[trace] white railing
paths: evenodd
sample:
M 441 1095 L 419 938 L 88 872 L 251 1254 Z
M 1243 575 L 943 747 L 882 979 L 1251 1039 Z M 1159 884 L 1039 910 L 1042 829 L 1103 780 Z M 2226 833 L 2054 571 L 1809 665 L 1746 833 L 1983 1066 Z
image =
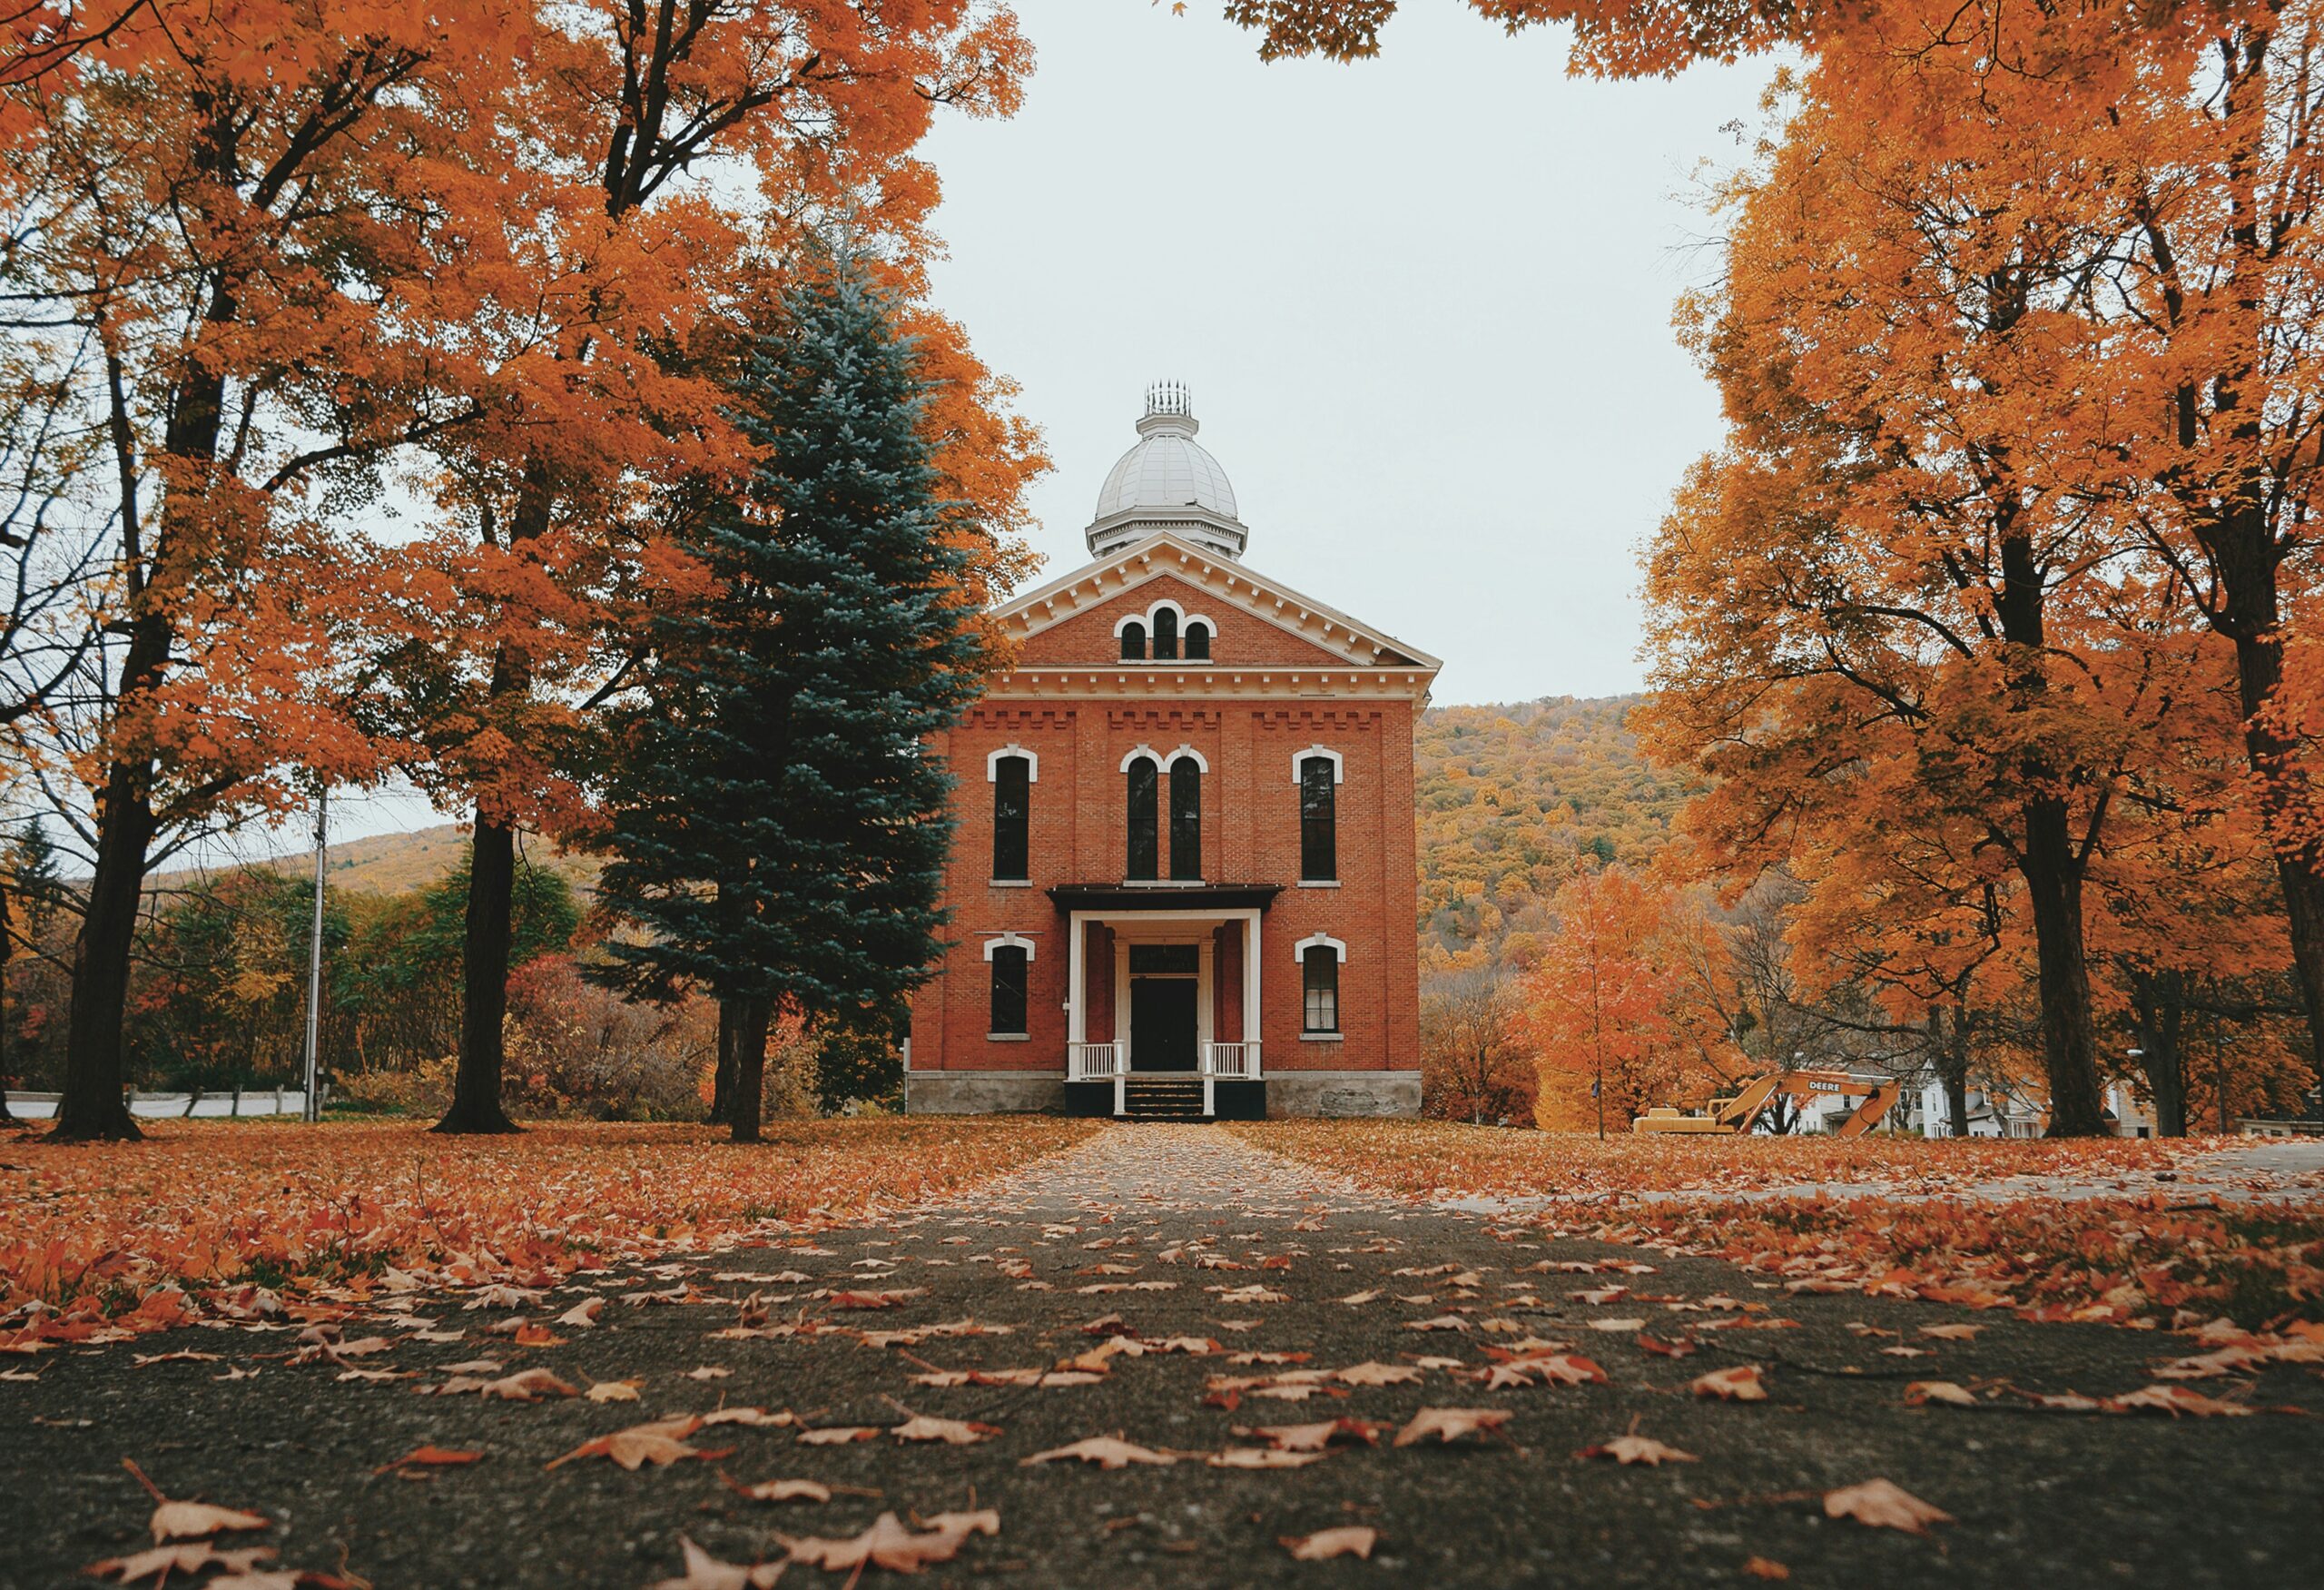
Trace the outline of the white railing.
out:
M 1102 1081 L 1118 1077 L 1128 1071 L 1127 1044 L 1117 1042 L 1068 1042 L 1068 1081 Z
M 1261 1045 L 1256 1042 L 1208 1042 L 1204 1047 L 1203 1071 L 1206 1075 L 1236 1080 L 1256 1080 L 1261 1076 Z

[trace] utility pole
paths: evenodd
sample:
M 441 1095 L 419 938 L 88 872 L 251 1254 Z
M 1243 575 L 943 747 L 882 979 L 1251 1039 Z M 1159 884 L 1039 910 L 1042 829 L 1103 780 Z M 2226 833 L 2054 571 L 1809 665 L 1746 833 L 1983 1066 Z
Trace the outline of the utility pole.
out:
M 314 891 L 305 1042 L 303 1121 L 312 1123 L 320 1121 L 319 1074 L 319 1046 L 328 822 L 328 782 L 319 788 L 315 829 Z

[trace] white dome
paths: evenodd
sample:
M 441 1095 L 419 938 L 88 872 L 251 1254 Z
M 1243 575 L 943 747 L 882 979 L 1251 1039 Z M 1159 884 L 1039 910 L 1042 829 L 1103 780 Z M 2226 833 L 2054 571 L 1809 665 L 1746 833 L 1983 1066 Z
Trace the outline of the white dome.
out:
M 1100 492 L 1087 536 L 1092 555 L 1101 556 L 1162 530 L 1173 531 L 1233 557 L 1240 557 L 1246 538 L 1230 482 L 1217 460 L 1193 439 L 1199 427 L 1191 411 L 1190 395 L 1182 382 L 1160 381 L 1147 388 L 1146 414 L 1137 425 L 1140 439 L 1111 469 Z

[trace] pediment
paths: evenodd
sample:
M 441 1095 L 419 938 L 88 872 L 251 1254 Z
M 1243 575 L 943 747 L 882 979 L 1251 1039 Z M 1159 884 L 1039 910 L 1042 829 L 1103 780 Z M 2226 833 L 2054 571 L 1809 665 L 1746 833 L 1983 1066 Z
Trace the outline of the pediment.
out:
M 1214 551 L 1165 532 L 1001 604 L 993 615 L 1019 649 L 1020 667 L 1090 667 L 1118 662 L 1119 625 L 1126 617 L 1146 615 L 1158 601 L 1175 602 L 1187 618 L 1199 615 L 1214 620 L 1217 667 L 1390 670 L 1433 676 L 1442 661 Z

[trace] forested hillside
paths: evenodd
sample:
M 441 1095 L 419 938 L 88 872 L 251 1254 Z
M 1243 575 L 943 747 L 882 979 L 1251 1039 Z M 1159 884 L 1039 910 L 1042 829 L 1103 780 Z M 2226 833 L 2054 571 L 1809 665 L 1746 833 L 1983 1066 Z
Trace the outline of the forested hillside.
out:
M 1599 698 L 1552 696 L 1523 704 L 1433 707 L 1424 714 L 1415 736 L 1423 956 L 1434 963 L 1477 945 L 1519 962 L 1529 961 L 1551 925 L 1547 902 L 1583 862 L 1641 866 L 1661 847 L 1687 787 L 1683 780 L 1649 766 L 1624 721 L 1640 696 Z

